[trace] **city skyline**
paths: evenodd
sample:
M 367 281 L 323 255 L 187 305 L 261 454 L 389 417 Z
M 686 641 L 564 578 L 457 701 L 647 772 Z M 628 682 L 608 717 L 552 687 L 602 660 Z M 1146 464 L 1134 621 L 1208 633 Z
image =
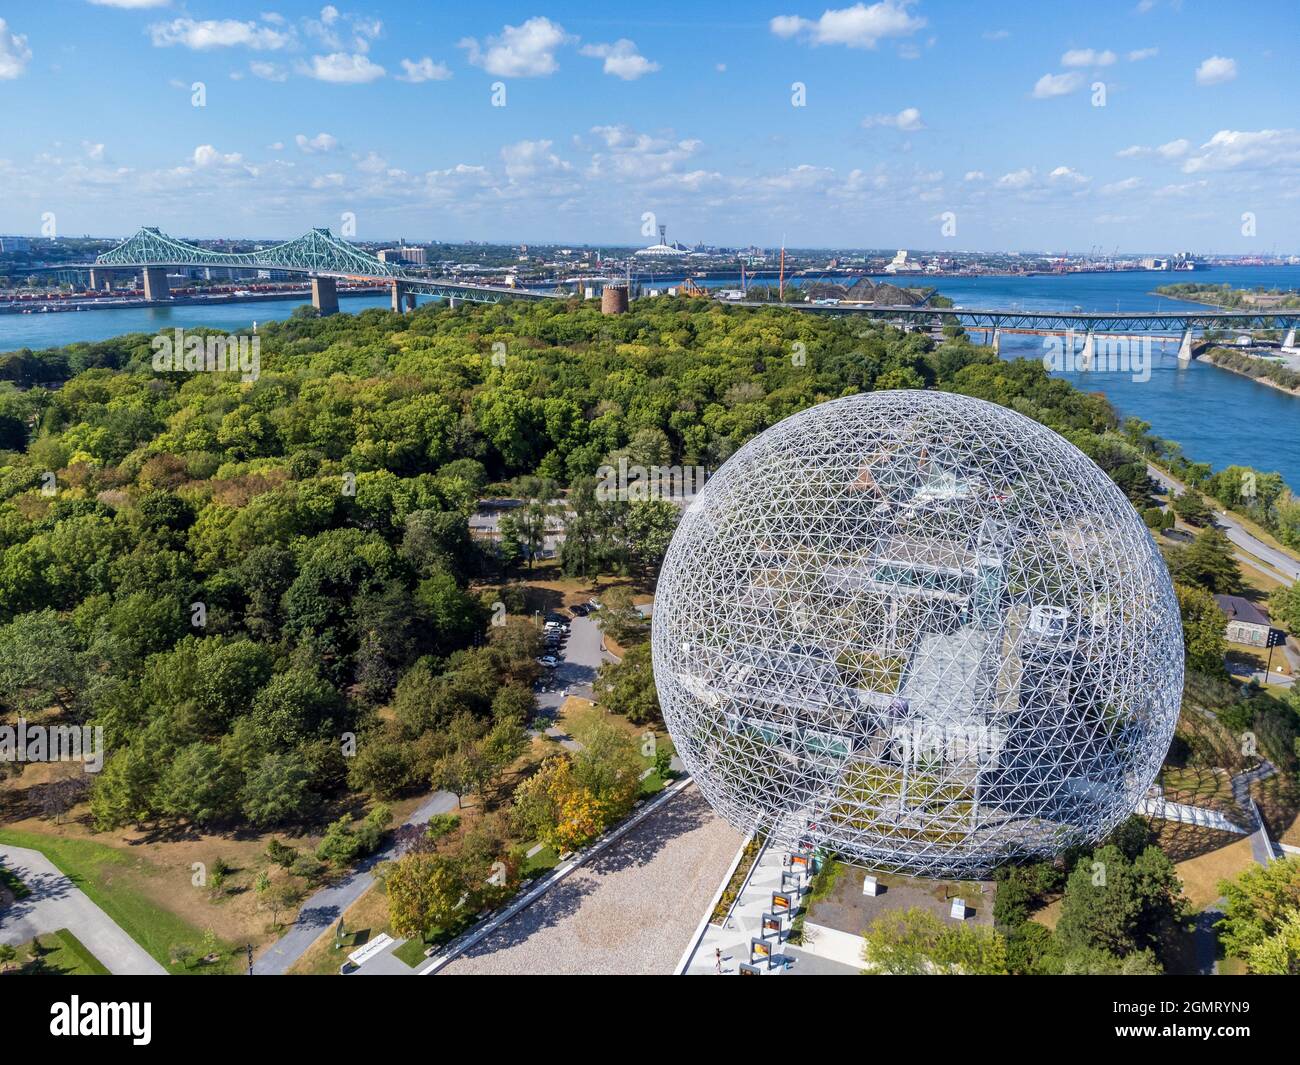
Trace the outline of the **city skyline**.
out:
M 984 13 L 930 0 L 896 0 L 826 9 L 798 2 L 715 6 L 707 16 L 677 3 L 619 18 L 583 18 L 546 5 L 507 3 L 472 13 L 434 13 L 381 3 L 347 6 L 182 3 L 150 0 L 63 0 L 43 10 L 0 14 L 0 106 L 24 117 L 0 149 L 0 232 L 114 235 L 152 224 L 179 235 L 284 238 L 355 215 L 355 238 L 620 245 L 650 244 L 657 223 L 688 244 L 994 250 L 1291 254 L 1300 249 L 1300 134 L 1293 115 L 1298 76 L 1273 47 L 1300 14 L 1278 2 L 1247 24 L 1211 4 L 1117 3 L 1078 18 L 1024 4 Z

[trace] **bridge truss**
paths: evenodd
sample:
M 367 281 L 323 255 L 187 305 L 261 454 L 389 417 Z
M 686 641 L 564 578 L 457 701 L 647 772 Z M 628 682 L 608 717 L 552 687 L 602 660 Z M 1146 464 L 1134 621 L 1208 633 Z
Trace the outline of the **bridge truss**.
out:
M 249 252 L 229 253 L 212 251 L 170 237 L 156 228 L 142 228 L 131 237 L 96 258 L 95 264 L 102 266 L 210 266 L 283 270 L 325 276 L 367 279 L 405 278 L 405 271 L 398 265 L 386 263 L 334 236 L 329 229 L 315 229 L 294 240 Z
M 168 266 L 197 267 L 208 266 L 289 271 L 320 277 L 395 282 L 405 291 L 419 291 L 444 298 L 486 303 L 498 303 L 511 300 L 534 301 L 565 298 L 559 294 L 442 279 L 432 279 L 410 274 L 401 266 L 385 262 L 333 235 L 328 228 L 317 228 L 295 240 L 248 252 L 229 253 L 212 251 L 177 239 L 147 226 L 97 258 L 93 266 L 146 268 Z

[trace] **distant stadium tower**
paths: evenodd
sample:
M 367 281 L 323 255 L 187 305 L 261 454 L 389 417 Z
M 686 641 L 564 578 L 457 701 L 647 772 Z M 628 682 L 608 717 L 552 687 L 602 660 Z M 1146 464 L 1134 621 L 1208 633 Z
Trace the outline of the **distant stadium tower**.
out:
M 676 749 L 714 809 L 740 830 L 765 832 L 781 844 L 821 846 L 856 864 L 927 876 L 982 876 L 1004 860 L 1055 854 L 1068 844 L 1096 841 L 1129 815 L 1152 783 L 1172 738 L 1183 689 L 1183 649 L 1179 610 L 1166 567 L 1138 514 L 1113 482 L 1075 446 L 1028 417 L 982 400 L 941 392 L 891 391 L 850 396 L 800 412 L 757 436 L 721 467 L 686 512 L 664 560 L 653 611 L 653 659 L 657 690 Z

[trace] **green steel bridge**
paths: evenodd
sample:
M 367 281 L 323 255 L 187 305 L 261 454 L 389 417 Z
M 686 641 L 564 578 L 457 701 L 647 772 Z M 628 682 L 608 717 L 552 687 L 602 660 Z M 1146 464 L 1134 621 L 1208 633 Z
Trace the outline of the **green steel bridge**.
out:
M 403 296 L 412 300 L 417 291 L 453 300 L 490 303 L 512 300 L 536 301 L 563 298 L 558 294 L 511 287 L 418 276 L 393 263 L 387 263 L 332 234 L 328 228 L 317 228 L 294 240 L 246 252 L 219 252 L 189 244 L 148 226 L 99 256 L 89 266 L 92 273 L 91 287 L 97 287 L 96 272 L 127 268 L 144 272 L 147 299 L 167 298 L 166 267 L 216 267 L 286 271 L 308 275 L 312 280 L 313 303 L 325 314 L 337 309 L 336 281 L 340 279 L 391 283 L 395 310 L 400 310 Z

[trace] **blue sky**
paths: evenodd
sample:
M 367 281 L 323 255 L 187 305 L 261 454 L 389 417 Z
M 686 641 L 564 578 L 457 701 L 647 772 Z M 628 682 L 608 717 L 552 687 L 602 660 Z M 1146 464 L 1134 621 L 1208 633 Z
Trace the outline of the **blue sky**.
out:
M 884 0 L 836 7 L 804 1 L 623 4 L 217 3 L 206 0 L 52 0 L 38 5 L 0 0 L 0 232 L 36 233 L 49 212 L 61 234 L 124 234 L 145 223 L 187 236 L 290 236 L 355 215 L 357 237 L 640 243 L 647 212 L 685 243 L 984 249 L 1300 252 L 1300 6 L 1292 0 L 1233 4 L 1200 0 L 1067 4 Z M 194 106 L 193 83 L 203 83 L 203 106 Z

